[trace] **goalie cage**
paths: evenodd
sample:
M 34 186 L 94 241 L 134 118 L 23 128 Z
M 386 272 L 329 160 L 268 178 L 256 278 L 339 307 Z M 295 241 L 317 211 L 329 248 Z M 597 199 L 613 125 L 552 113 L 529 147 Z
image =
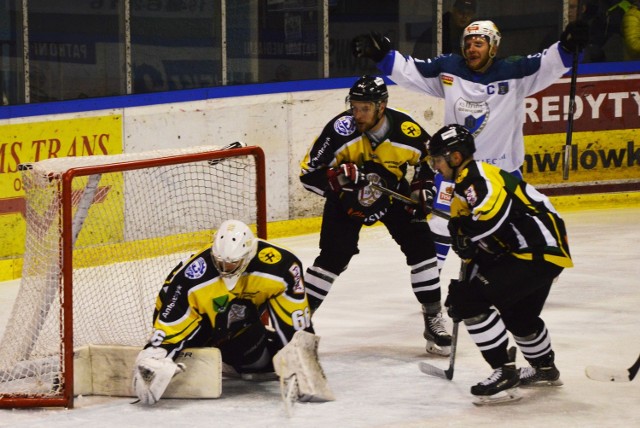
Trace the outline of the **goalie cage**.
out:
M 23 268 L 19 292 L 3 335 L 0 351 L 0 407 L 73 407 L 74 390 L 73 351 L 85 345 L 118 345 L 143 347 L 150 336 L 155 299 L 167 275 L 176 264 L 211 243 L 213 231 L 226 219 L 238 219 L 252 226 L 260 238 L 266 238 L 265 164 L 263 151 L 255 146 L 227 149 L 212 145 L 185 149 L 159 150 L 142 153 L 49 159 L 21 166 L 26 205 L 25 215 L 27 227 Z

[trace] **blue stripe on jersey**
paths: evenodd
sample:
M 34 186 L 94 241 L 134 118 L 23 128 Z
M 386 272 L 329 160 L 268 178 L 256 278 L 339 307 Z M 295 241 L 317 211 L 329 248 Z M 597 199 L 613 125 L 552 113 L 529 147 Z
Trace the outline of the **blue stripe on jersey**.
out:
M 426 78 L 431 78 L 436 77 L 445 70 L 447 74 L 457 76 L 465 80 L 486 85 L 498 81 L 518 79 L 534 74 L 540 69 L 542 54 L 536 54 L 525 57 L 519 56 L 514 56 L 503 59 L 497 59 L 492 67 L 485 73 L 477 73 L 470 70 L 467 66 L 463 57 L 455 54 L 447 54 L 426 61 L 419 60 L 415 61 L 416 69 Z

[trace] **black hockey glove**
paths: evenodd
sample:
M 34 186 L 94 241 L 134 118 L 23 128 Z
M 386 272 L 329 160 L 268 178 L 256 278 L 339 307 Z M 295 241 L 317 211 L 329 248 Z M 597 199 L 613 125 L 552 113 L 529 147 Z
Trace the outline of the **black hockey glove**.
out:
M 328 169 L 327 174 L 328 182 L 331 190 L 337 193 L 344 191 L 351 192 L 366 186 L 369 184 L 365 174 L 353 163 L 346 163 L 337 167 Z
M 461 288 L 466 284 L 462 282 L 454 279 L 452 279 L 449 284 L 448 293 L 444 304 L 447 309 L 447 313 L 453 322 L 459 322 L 463 319 L 459 312 L 461 299 L 461 294 L 465 291 Z
M 581 20 L 571 22 L 567 25 L 560 38 L 560 45 L 565 51 L 572 52 L 581 51 L 589 42 L 589 27 L 588 22 Z
M 391 49 L 391 43 L 389 38 L 380 34 L 380 33 L 371 31 L 369 34 L 364 34 L 356 36 L 352 41 L 352 52 L 355 57 L 360 58 L 362 57 L 371 59 L 377 63 L 381 61 Z
M 417 209 L 415 205 L 407 206 L 412 214 L 418 217 L 425 217 L 433 211 L 434 194 L 437 192 L 433 181 L 427 180 L 414 180 L 411 184 L 411 199 L 417 202 Z
M 478 248 L 476 244 L 472 242 L 470 237 L 464 234 L 460 228 L 460 218 L 451 218 L 448 224 L 448 228 L 451 238 L 452 249 L 461 259 L 465 260 L 472 259 L 477 253 Z

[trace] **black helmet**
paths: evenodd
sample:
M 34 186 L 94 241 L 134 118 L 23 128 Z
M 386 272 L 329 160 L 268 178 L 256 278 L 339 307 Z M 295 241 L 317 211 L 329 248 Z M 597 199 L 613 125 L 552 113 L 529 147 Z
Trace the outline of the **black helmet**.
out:
M 368 75 L 364 75 L 356 81 L 350 90 L 347 98 L 347 102 L 352 101 L 376 102 L 385 101 L 388 99 L 388 91 L 386 85 L 381 77 L 377 77 Z
M 434 134 L 428 144 L 428 151 L 431 156 L 445 156 L 449 154 L 453 151 L 458 151 L 466 157 L 471 156 L 475 151 L 475 144 L 473 135 L 464 126 L 456 124 L 451 124 L 443 127 Z

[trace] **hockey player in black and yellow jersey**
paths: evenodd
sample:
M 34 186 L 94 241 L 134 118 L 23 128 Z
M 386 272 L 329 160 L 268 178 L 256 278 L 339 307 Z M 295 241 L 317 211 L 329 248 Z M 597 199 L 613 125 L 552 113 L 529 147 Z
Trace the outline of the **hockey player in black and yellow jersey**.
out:
M 429 146 L 431 166 L 446 178 L 455 182 L 449 227 L 454 251 L 465 261 L 462 278 L 451 282 L 446 304 L 453 319 L 462 319 L 470 335 L 494 371 L 490 377 L 471 388 L 471 393 L 486 401 L 507 399 L 517 385 L 562 385 L 554 361 L 554 353 L 548 331 L 540 315 L 553 282 L 564 269 L 573 266 L 569 250 L 564 222 L 546 196 L 521 179 L 493 165 L 473 159 L 475 145 L 473 135 L 462 125 L 448 125 L 439 130 L 431 139 Z M 507 353 L 508 330 L 531 366 L 517 370 Z
M 417 300 L 422 304 L 428 352 L 448 356 L 452 338 L 446 331 L 441 313 L 441 295 L 435 248 L 425 216 L 432 209 L 433 193 L 433 173 L 426 163 L 426 144 L 430 135 L 407 114 L 387 107 L 388 91 L 382 77 L 362 76 L 352 87 L 347 98 L 347 109 L 329 121 L 302 161 L 300 180 L 305 188 L 325 198 L 320 238 L 320 254 L 306 271 L 305 278 L 311 311 L 316 311 L 329 292 L 334 281 L 346 268 L 352 257 L 358 253 L 358 237 L 363 224 L 371 225 L 379 221 L 385 225 L 404 254 L 411 269 L 411 285 Z M 371 187 L 371 183 L 414 198 L 420 208 L 414 210 Z M 410 185 L 406 178 L 408 168 L 414 168 L 414 176 Z
M 172 366 L 180 351 L 187 347 L 217 347 L 220 351 L 223 363 L 234 369 L 237 375 L 255 375 L 275 372 L 272 360 L 275 354 L 291 341 L 298 330 L 314 333 L 303 278 L 303 266 L 299 259 L 289 251 L 264 240 L 257 239 L 244 223 L 234 220 L 224 221 L 215 235 L 213 244 L 174 268 L 167 278 L 157 298 L 153 319 L 153 335 L 138 357 L 137 366 L 143 370 Z M 146 377 L 133 386 L 143 402 L 150 404 L 160 399 L 149 394 L 150 385 Z M 260 315 L 267 310 L 270 328 L 265 327 Z

